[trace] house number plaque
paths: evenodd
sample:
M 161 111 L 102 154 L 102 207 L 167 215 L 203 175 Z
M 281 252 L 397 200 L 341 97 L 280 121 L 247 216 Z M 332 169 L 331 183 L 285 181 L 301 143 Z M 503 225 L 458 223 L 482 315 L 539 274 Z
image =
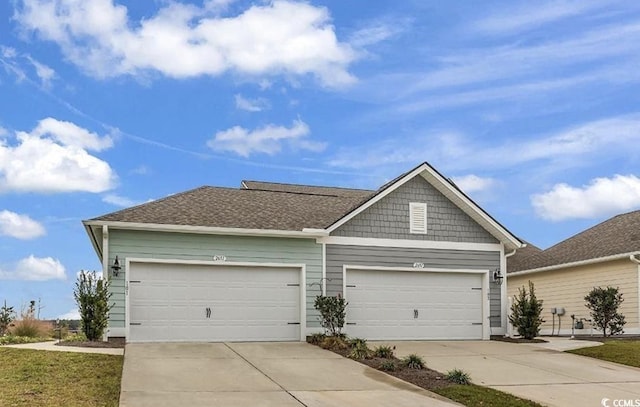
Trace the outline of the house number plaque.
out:
M 227 260 L 225 255 L 214 255 L 213 257 L 213 261 L 223 262 Z
M 423 268 L 425 267 L 424 263 L 419 262 L 415 262 L 414 264 L 413 262 L 413 267 L 416 268 Z

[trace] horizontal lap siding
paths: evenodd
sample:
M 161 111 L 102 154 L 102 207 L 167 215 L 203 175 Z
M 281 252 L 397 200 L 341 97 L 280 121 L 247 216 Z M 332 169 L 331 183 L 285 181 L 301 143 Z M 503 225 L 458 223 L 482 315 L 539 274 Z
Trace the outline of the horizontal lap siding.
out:
M 342 294 L 343 284 L 343 265 L 351 265 L 381 267 L 412 267 L 415 262 L 423 263 L 428 268 L 463 269 L 494 270 L 500 266 L 500 252 L 448 250 L 409 248 L 381 247 L 370 247 L 346 245 L 327 245 L 326 249 L 327 295 L 333 295 Z M 501 295 L 500 286 L 490 283 L 490 305 L 491 327 L 501 327 Z
M 111 229 L 109 239 L 109 264 L 113 264 L 116 254 L 123 266 L 126 258 L 170 259 L 211 261 L 215 255 L 224 255 L 228 262 L 285 263 L 306 264 L 307 292 L 306 304 L 307 316 L 307 327 L 319 326 L 317 314 L 313 306 L 315 296 L 321 293 L 320 284 L 322 277 L 322 247 L 313 240 L 303 239 L 227 236 L 116 230 Z M 111 279 L 111 301 L 116 304 L 110 313 L 110 326 L 116 328 L 125 327 L 125 289 L 126 271 L 124 267 L 120 275 Z
M 570 268 L 560 270 L 543 272 L 520 276 L 508 277 L 508 296 L 515 297 L 518 293 L 518 289 L 524 286 L 528 287 L 529 279 L 534 283 L 536 296 L 543 301 L 543 317 L 546 321 L 540 329 L 551 332 L 553 320 L 550 308 L 565 307 L 565 314 L 562 318 L 563 331 L 571 329 L 571 320 L 570 315 L 574 314 L 582 318 L 589 317 L 589 310 L 586 308 L 584 298 L 593 287 L 604 287 L 608 286 L 619 287 L 623 295 L 624 300 L 620 309 L 626 320 L 625 328 L 639 328 L 638 279 L 638 265 L 628 260 L 621 260 Z M 556 317 L 555 329 L 557 329 L 558 322 Z

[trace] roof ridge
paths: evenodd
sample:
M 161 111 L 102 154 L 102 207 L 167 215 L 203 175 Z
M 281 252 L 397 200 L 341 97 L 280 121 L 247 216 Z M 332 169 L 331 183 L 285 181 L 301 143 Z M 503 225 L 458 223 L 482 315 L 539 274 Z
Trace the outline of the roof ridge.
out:
M 346 190 L 356 191 L 371 192 L 375 192 L 375 190 L 366 189 L 334 186 L 321 185 L 299 184 L 295 183 L 273 182 L 269 181 L 249 180 L 241 180 L 241 184 L 248 182 L 254 182 L 258 183 L 279 185 L 288 186 L 295 186 L 317 188 L 326 188 Z M 246 189 L 253 189 L 251 188 L 243 188 Z

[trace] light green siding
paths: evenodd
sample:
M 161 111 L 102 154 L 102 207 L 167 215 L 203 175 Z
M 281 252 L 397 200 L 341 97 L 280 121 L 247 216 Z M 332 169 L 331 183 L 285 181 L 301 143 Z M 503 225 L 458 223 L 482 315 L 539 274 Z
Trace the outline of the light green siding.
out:
M 109 229 L 109 264 L 113 264 L 116 254 L 123 267 L 127 258 L 179 259 L 211 261 L 214 255 L 225 255 L 228 262 L 285 263 L 306 264 L 306 286 L 307 294 L 306 303 L 307 327 L 319 327 L 317 313 L 313 306 L 314 298 L 321 293 L 322 265 L 322 247 L 312 239 L 228 236 L 137 231 Z M 111 299 L 115 304 L 110 313 L 109 327 L 122 329 L 125 325 L 125 292 L 126 270 L 123 268 L 118 277 L 111 277 Z

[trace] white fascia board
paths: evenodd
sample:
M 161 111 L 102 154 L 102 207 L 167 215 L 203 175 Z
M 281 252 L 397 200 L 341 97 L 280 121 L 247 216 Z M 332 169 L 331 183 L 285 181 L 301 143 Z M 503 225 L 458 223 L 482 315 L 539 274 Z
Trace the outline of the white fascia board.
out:
M 224 235 L 253 236 L 279 237 L 300 238 L 318 238 L 327 234 L 319 231 L 294 231 L 261 229 L 249 229 L 183 225 L 140 223 L 113 221 L 86 221 L 85 225 L 96 226 L 106 225 L 113 229 L 137 230 L 179 233 L 209 234 Z
M 83 223 L 85 230 L 94 249 L 99 259 L 102 261 L 102 249 L 99 242 L 98 242 L 96 237 L 91 226 L 83 221 Z
M 371 247 L 385 247 L 410 248 L 448 250 L 475 251 L 486 251 L 497 252 L 501 251 L 502 244 L 498 243 L 479 243 L 457 242 L 440 241 L 418 240 L 392 239 L 366 238 L 360 238 L 336 236 L 329 236 L 316 239 L 316 242 L 320 244 L 341 245 L 347 245 Z
M 603 262 L 618 260 L 628 259 L 632 256 L 640 255 L 640 251 L 635 251 L 637 252 L 632 252 L 607 256 L 585 260 L 567 263 L 553 265 L 534 269 L 525 270 L 509 273 L 506 276 L 508 280 L 509 277 L 518 276 L 532 274 L 541 272 L 550 271 L 566 268 L 575 267 L 586 265 L 595 264 Z

